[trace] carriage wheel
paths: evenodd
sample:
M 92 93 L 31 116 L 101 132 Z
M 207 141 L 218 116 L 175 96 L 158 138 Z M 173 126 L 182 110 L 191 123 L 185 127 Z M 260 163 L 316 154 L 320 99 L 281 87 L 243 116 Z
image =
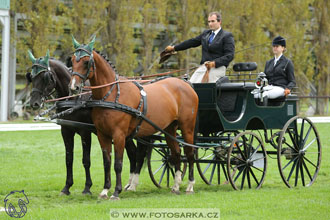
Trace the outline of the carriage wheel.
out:
M 318 133 L 314 125 L 308 118 L 296 116 L 290 119 L 285 125 L 281 133 L 279 143 L 277 155 L 278 155 L 278 165 L 281 177 L 286 185 L 290 188 L 295 187 L 299 184 L 303 186 L 310 186 L 315 180 L 320 169 L 321 157 L 321 145 Z M 301 123 L 296 122 L 299 120 Z
M 242 132 L 235 137 L 232 143 L 228 152 L 227 161 L 227 167 L 228 177 L 230 182 L 232 186 L 235 190 L 247 188 L 254 188 L 259 189 L 263 183 L 265 176 L 267 168 L 267 157 L 264 145 L 260 138 L 251 132 Z
M 202 179 L 205 183 L 209 185 L 216 184 L 221 184 L 220 175 L 222 170 L 224 174 L 226 183 L 228 180 L 227 173 L 225 163 L 227 157 L 227 153 L 233 139 L 239 133 L 234 131 L 235 132 L 223 132 L 218 135 L 221 143 L 221 147 L 201 147 L 196 149 L 195 157 L 196 159 L 196 166 L 199 173 Z
M 149 175 L 151 179 L 155 186 L 159 188 L 164 187 L 169 187 L 173 185 L 174 184 L 175 172 L 175 168 L 169 163 L 170 153 L 170 149 L 166 146 L 158 147 L 160 146 L 156 146 L 154 147 L 150 147 L 148 151 L 148 167 Z M 183 180 L 187 167 L 187 163 L 183 161 L 183 168 L 181 165 L 182 171 L 182 180 Z M 181 155 L 181 160 L 184 159 Z

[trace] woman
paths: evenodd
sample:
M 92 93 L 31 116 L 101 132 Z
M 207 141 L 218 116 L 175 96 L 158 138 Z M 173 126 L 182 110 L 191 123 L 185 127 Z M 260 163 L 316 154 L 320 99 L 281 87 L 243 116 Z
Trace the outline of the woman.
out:
M 286 49 L 286 42 L 284 38 L 280 36 L 278 36 L 273 39 L 272 44 L 272 49 L 275 57 L 271 59 L 266 62 L 265 69 L 264 71 L 269 85 L 264 87 L 264 92 L 262 93 L 264 102 L 264 105 L 267 105 L 267 99 L 274 99 L 279 97 L 286 96 L 291 93 L 292 88 L 296 85 L 294 74 L 294 67 L 292 61 L 285 57 L 283 53 Z M 255 98 L 261 98 L 260 92 L 254 95 Z

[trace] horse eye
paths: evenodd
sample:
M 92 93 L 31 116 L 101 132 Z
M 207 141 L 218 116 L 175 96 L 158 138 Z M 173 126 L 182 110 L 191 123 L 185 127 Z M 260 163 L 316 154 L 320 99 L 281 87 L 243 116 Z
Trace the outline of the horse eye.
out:
M 88 66 L 89 61 L 84 61 L 84 65 L 86 69 Z

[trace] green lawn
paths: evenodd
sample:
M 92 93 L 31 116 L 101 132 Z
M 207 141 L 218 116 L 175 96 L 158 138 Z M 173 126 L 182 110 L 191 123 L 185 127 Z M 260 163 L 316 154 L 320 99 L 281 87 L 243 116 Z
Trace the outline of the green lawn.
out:
M 74 182 L 70 196 L 59 196 L 59 192 L 64 187 L 66 173 L 65 168 L 64 146 L 59 131 L 4 132 L 0 132 L 0 207 L 4 207 L 4 198 L 11 190 L 24 190 L 30 202 L 27 206 L 28 210 L 23 219 L 110 219 L 110 210 L 116 208 L 218 208 L 221 213 L 221 219 L 325 219 L 329 219 L 328 209 L 330 205 L 330 163 L 329 159 L 330 141 L 329 134 L 330 124 L 316 124 L 321 138 L 322 148 L 322 158 L 321 169 L 316 182 L 309 188 L 299 187 L 290 189 L 285 186 L 280 177 L 275 159 L 268 158 L 268 169 L 263 187 L 259 190 L 234 191 L 230 185 L 210 186 L 203 183 L 196 169 L 195 174 L 196 183 L 195 188 L 195 194 L 189 195 L 184 194 L 187 181 L 183 182 L 180 195 L 171 194 L 168 188 L 157 189 L 152 183 L 149 177 L 147 167 L 142 172 L 137 192 L 121 192 L 121 201 L 98 200 L 98 194 L 102 191 L 104 181 L 103 168 L 103 162 L 100 148 L 96 136 L 93 136 L 92 157 L 92 164 L 91 171 L 93 183 L 92 190 L 93 196 L 85 196 L 81 194 L 84 187 L 85 176 L 82 164 L 82 153 L 79 135 L 75 139 Z M 123 172 L 123 186 L 127 182 L 129 174 L 129 164 L 125 157 Z M 114 191 L 115 177 L 112 164 L 112 186 L 109 196 Z M 0 219 L 12 219 L 4 212 L 0 212 Z

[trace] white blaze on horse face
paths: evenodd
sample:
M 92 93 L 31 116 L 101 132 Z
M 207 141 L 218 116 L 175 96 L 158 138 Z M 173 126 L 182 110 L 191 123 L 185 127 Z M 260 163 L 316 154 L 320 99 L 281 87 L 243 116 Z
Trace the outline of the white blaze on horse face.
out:
M 75 90 L 75 85 L 76 81 L 75 77 L 74 77 L 71 82 L 70 88 L 71 90 Z

